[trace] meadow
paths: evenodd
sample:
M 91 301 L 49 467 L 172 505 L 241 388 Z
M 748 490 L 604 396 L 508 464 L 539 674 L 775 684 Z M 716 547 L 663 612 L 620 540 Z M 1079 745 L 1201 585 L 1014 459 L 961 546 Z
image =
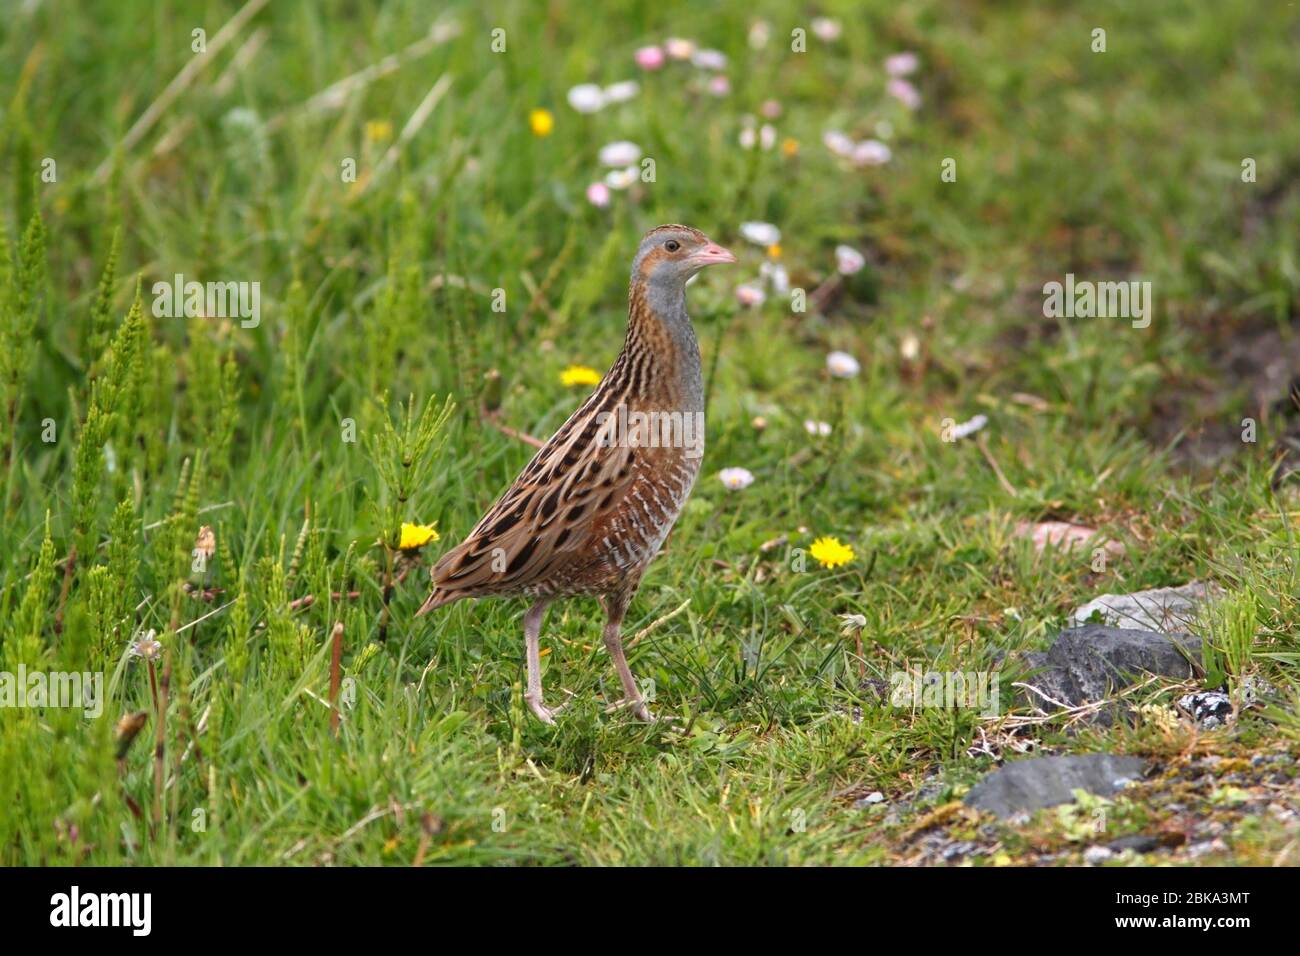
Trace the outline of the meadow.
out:
M 1106 838 L 1163 833 L 1158 845 L 1110 862 L 1297 863 L 1300 817 L 1294 756 L 1300 736 L 1300 542 L 1296 541 L 1300 284 L 1300 14 L 1282 2 L 981 4 L 972 2 L 524 3 L 22 0 L 0 25 L 0 672 L 101 674 L 102 708 L 0 705 L 0 865 L 587 865 L 1074 864 L 1096 839 L 1087 799 L 1008 826 L 959 802 L 977 780 L 1008 758 L 1105 751 L 1146 757 L 1155 769 L 1143 785 L 1105 802 Z M 741 259 L 703 273 L 687 292 L 709 393 L 706 457 L 693 495 L 628 614 L 629 661 L 654 690 L 656 724 L 607 707 L 620 695 L 594 600 L 553 605 L 543 637 L 546 693 L 569 706 L 549 728 L 523 705 L 522 601 L 462 602 L 416 619 L 434 559 L 462 538 L 533 453 L 578 405 L 623 345 L 629 261 L 643 232 L 666 221 L 694 225 Z M 1212 579 L 1225 597 L 1191 625 L 1205 645 L 1196 680 L 1144 682 L 1135 716 L 1106 726 L 1036 711 L 1022 696 L 1026 652 L 1042 650 L 1094 596 Z M 1149 282 L 1150 321 L 1053 313 L 1043 287 L 1067 279 Z M 895 705 L 881 686 L 930 672 L 992 674 L 1001 708 Z M 1174 706 L 1190 690 L 1268 686 L 1268 701 L 1207 732 Z M 1112 551 L 1036 545 L 1025 527 L 1066 521 L 1118 544 Z

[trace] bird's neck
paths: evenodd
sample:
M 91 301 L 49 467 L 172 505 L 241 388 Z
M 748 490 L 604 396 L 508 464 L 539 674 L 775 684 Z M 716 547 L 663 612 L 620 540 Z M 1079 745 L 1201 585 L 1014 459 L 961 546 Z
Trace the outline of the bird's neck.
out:
M 681 285 L 662 285 L 642 280 L 632 282 L 629 292 L 629 320 L 624 353 L 637 358 L 664 389 L 685 408 L 702 410 L 703 399 L 700 355 L 697 338 L 685 308 L 685 291 Z

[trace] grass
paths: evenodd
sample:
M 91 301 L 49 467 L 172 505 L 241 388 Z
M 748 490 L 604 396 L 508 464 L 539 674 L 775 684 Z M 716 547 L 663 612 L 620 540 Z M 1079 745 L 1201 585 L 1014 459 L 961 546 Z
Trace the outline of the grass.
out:
M 1245 763 L 1296 746 L 1296 483 L 1278 463 L 1294 409 L 1262 410 L 1230 346 L 1270 335 L 1289 348 L 1300 301 L 1296 14 L 1280 4 L 1113 3 L 986 8 L 969 3 L 669 4 L 449 4 L 436 43 L 325 108 L 310 107 L 313 95 L 429 34 L 429 5 L 411 1 L 269 5 L 257 12 L 128 149 L 116 146 L 193 54 L 195 28 L 211 46 L 240 4 L 31 2 L 0 27 L 0 140 L 9 159 L 0 276 L 0 483 L 0 669 L 103 671 L 107 704 L 97 721 L 69 709 L 0 708 L 0 864 L 825 864 L 929 862 L 924 839 L 970 837 L 992 848 L 978 863 L 1076 861 L 1092 806 L 1046 814 L 1014 833 L 948 806 L 995 761 L 969 750 L 982 736 L 1047 752 L 1125 751 L 1155 757 L 1163 775 L 1111 812 L 1112 830 L 1184 826 L 1160 797 L 1209 756 Z M 618 692 L 594 601 L 553 606 L 543 636 L 548 695 L 573 695 L 556 729 L 532 720 L 522 702 L 521 602 L 461 603 L 415 620 L 432 557 L 461 538 L 532 453 L 478 415 L 489 370 L 499 371 L 500 421 L 545 437 L 584 397 L 559 381 L 567 365 L 609 366 L 622 343 L 627 263 L 643 230 L 676 220 L 741 251 L 740 266 L 703 275 L 689 294 L 710 383 L 708 449 L 698 487 L 627 617 L 631 634 L 689 603 L 630 647 L 630 663 L 674 720 L 647 727 L 604 707 Z M 1184 686 L 1152 684 L 1138 725 L 1074 733 L 1055 720 L 1013 739 L 971 710 L 880 707 L 867 682 L 903 670 L 998 671 L 1006 709 L 1018 652 L 1042 648 L 1091 597 L 1211 576 L 1231 600 L 1205 628 L 1211 674 L 1270 681 L 1281 702 L 1243 713 L 1236 731 L 1199 735 L 1168 717 Z M 675 34 L 727 53 L 731 93 L 709 97 L 695 68 L 670 62 L 628 103 L 583 116 L 564 102 L 571 85 L 632 78 L 634 49 Z M 796 314 L 780 296 L 743 310 L 731 293 L 768 255 L 738 238 L 742 220 L 773 221 L 793 284 L 811 291 L 833 274 L 836 244 L 863 250 L 868 263 L 818 309 Z M 1156 318 L 1146 330 L 1121 319 L 1044 319 L 1041 285 L 1069 274 L 1152 282 Z M 261 322 L 154 316 L 152 284 L 173 277 L 261 283 Z M 1223 845 L 1201 862 L 1293 862 L 1296 825 L 1237 812 L 1241 801 L 1191 794 L 1205 820 L 1224 818 Z M 632 139 L 655 161 L 655 178 L 598 210 L 583 198 L 604 143 Z M 1100 528 L 1127 548 L 1100 573 L 1087 555 L 1034 551 L 1014 524 L 1053 518 Z M 1233 444 L 1215 469 L 1188 467 L 1172 437 L 1236 424 L 1257 417 L 1259 441 Z M 890 163 L 850 170 L 821 143 L 832 127 L 862 139 L 890 126 Z M 884 94 L 884 56 L 917 51 L 922 105 L 914 114 Z M 741 118 L 779 100 L 777 149 L 740 149 Z M 401 522 L 435 523 L 442 537 L 411 560 L 392 551 Z M 856 559 L 831 571 L 802 553 L 823 534 L 852 545 Z M 941 441 L 942 422 L 989 416 L 981 440 Z M 860 358 L 860 377 L 832 381 L 823 369 L 832 348 Z M 144 712 L 141 736 L 116 760 L 118 718 Z M 728 492 L 715 476 L 726 465 L 751 469 L 753 486 Z M 809 30 L 814 12 L 838 17 L 844 33 L 829 43 Z M 153 663 L 128 652 L 151 629 L 164 650 Z M 839 617 L 863 614 L 861 660 Z M 530 110 L 554 113 L 551 136 L 532 135 Z M 343 623 L 336 695 L 330 668 L 336 622 Z M 765 49 L 746 41 L 756 19 L 771 25 Z M 193 554 L 203 525 L 216 539 L 210 559 Z M 790 52 L 793 28 L 807 29 L 807 53 Z M 809 436 L 804 419 L 829 421 L 829 437 Z

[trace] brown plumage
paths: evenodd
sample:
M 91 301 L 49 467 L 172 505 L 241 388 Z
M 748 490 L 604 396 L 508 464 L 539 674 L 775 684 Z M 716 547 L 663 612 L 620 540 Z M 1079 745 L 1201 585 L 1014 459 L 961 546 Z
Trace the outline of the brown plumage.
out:
M 733 255 L 690 227 L 665 224 L 645 235 L 633 263 L 629 292 L 629 318 L 624 348 L 595 391 L 547 442 L 461 544 L 447 552 L 432 569 L 433 590 L 418 614 L 466 597 L 527 596 L 536 600 L 524 617 L 529 706 L 540 719 L 552 724 L 554 711 L 543 704 L 540 685 L 539 638 L 544 609 L 555 597 L 597 595 L 607 614 L 603 638 L 618 671 L 628 703 L 642 720 L 651 718 L 625 660 L 620 635 L 621 622 L 647 565 L 654 558 L 686 501 L 699 469 L 703 448 L 703 388 L 698 345 L 685 308 L 685 282 L 704 265 L 736 261 Z

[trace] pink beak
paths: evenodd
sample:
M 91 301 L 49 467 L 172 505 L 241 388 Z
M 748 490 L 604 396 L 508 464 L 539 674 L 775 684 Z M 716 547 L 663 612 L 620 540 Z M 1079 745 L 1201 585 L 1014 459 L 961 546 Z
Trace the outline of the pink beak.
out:
M 736 256 L 728 250 L 715 243 L 710 241 L 704 248 L 694 253 L 689 257 L 691 262 L 702 265 L 734 263 L 737 261 Z

